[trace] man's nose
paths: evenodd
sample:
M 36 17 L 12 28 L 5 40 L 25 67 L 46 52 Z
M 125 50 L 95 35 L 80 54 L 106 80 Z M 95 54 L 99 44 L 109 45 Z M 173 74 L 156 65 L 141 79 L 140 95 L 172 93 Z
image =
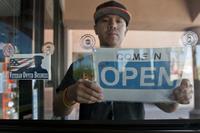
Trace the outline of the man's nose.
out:
M 116 29 L 117 27 L 117 22 L 114 20 L 110 20 L 109 23 L 109 27 L 108 25 L 109 29 Z

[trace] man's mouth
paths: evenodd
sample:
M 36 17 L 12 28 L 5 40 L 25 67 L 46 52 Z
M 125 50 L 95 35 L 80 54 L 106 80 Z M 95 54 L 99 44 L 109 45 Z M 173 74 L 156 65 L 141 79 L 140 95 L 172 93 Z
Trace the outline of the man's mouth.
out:
M 117 36 L 119 35 L 115 32 L 108 32 L 108 35 L 111 36 Z

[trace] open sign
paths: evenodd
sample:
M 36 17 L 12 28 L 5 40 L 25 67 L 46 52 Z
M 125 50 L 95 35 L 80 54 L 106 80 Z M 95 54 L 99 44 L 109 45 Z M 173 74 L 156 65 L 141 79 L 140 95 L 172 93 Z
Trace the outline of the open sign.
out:
M 120 62 L 114 61 L 103 61 L 98 64 L 99 80 L 100 86 L 104 88 L 104 89 L 108 88 L 119 89 L 171 89 L 175 87 L 176 85 L 176 81 L 171 81 L 170 76 L 170 62 L 168 61 L 158 61 L 153 63 L 153 66 L 151 62 L 127 62 L 122 71 L 119 67 L 120 66 Z
M 169 97 L 173 90 L 175 88 L 179 85 L 181 80 L 181 76 L 180 72 L 182 71 L 184 67 L 187 50 L 187 48 L 152 48 L 130 49 L 98 48 L 93 54 L 93 61 L 95 74 L 95 78 L 99 85 L 104 91 L 104 99 L 110 101 L 123 101 L 146 102 L 172 102 Z

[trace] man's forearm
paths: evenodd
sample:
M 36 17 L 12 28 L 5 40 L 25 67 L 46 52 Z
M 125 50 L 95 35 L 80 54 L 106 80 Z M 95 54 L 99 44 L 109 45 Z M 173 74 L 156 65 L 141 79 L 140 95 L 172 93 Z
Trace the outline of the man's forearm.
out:
M 178 103 L 156 103 L 155 105 L 161 109 L 162 110 L 168 113 L 170 113 L 176 111 L 178 107 Z
M 59 116 L 63 117 L 70 114 L 72 112 L 74 105 L 66 107 L 63 102 L 63 95 L 64 91 L 60 91 L 55 95 L 54 104 L 54 114 L 55 116 Z

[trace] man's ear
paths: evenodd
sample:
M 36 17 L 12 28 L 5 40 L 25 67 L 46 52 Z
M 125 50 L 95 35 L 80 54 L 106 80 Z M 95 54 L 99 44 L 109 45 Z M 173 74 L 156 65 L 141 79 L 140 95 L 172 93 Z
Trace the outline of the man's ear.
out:
M 95 34 L 98 35 L 97 28 L 96 24 L 95 23 L 94 28 Z

